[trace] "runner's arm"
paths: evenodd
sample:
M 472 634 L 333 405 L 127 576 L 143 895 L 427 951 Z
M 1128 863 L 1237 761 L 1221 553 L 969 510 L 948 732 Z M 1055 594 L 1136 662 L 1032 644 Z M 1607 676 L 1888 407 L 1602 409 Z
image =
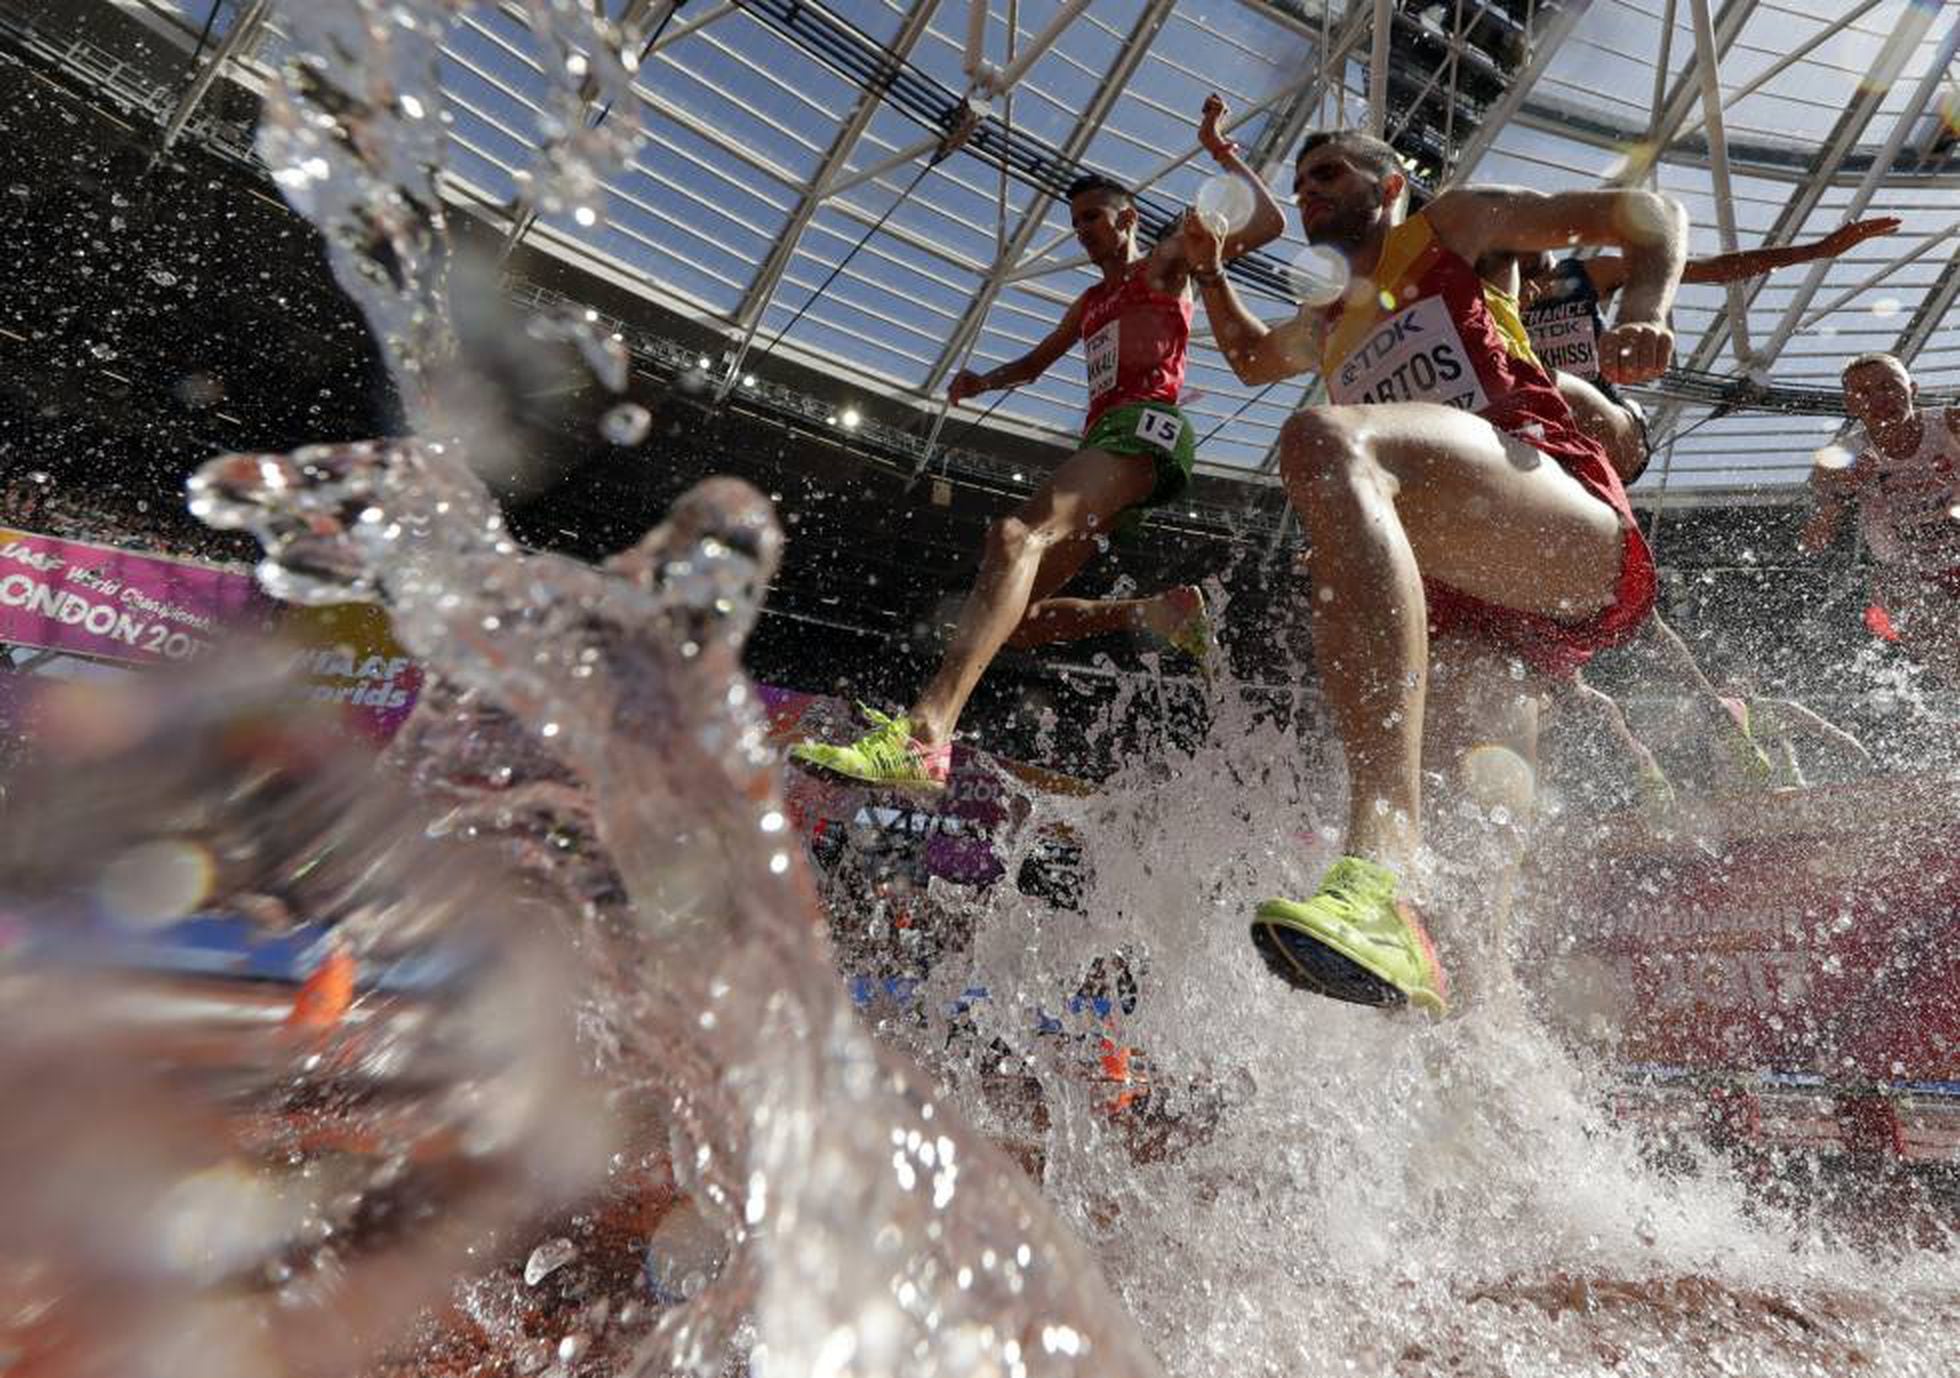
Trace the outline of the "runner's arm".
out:
M 1817 240 L 1800 244 L 1742 251 L 1689 261 L 1684 268 L 1682 281 L 1697 283 L 1724 283 L 1760 276 L 1774 270 L 1827 258 L 1835 258 L 1867 239 L 1894 233 L 1901 223 L 1893 216 L 1852 222 Z
M 1835 536 L 1846 509 L 1855 499 L 1855 481 L 1850 470 L 1818 464 L 1813 466 L 1810 477 L 1810 485 L 1816 501 L 1816 508 L 1799 535 L 1799 548 L 1810 553 L 1817 553 L 1827 549 Z
M 1188 270 L 1199 288 L 1217 347 L 1241 382 L 1256 387 L 1312 370 L 1319 360 L 1319 328 L 1317 320 L 1303 312 L 1294 319 L 1270 326 L 1255 316 L 1243 305 L 1222 269 L 1221 242 L 1211 228 L 1197 215 L 1186 213 L 1180 237 L 1184 245 Z
M 1078 297 L 1071 305 L 1056 328 L 1025 355 L 981 373 L 963 369 L 948 384 L 948 398 L 955 405 L 980 392 L 1017 387 L 1038 378 L 1072 349 L 1080 337 L 1083 308 L 1082 298 Z
M 1221 259 L 1228 262 L 1277 239 L 1285 230 L 1284 212 L 1264 180 L 1240 158 L 1236 143 L 1223 135 L 1219 126 L 1228 112 L 1221 98 L 1214 92 L 1205 103 L 1200 131 L 1200 141 L 1224 170 L 1240 179 L 1249 189 L 1253 198 L 1253 210 L 1246 223 L 1228 235 L 1222 248 Z
M 1245 224 L 1227 234 L 1218 258 L 1225 263 L 1257 249 L 1279 237 L 1284 231 L 1284 214 L 1265 182 L 1238 156 L 1237 145 L 1219 132 L 1218 125 L 1227 112 L 1224 102 L 1215 93 L 1206 100 L 1199 141 L 1225 171 L 1234 175 L 1248 187 L 1253 198 L 1253 209 Z M 1180 266 L 1188 271 L 1191 264 L 1189 248 L 1177 225 L 1152 250 L 1162 264 Z
M 1849 223 L 1827 236 L 1807 243 L 1749 250 L 1689 260 L 1683 265 L 1682 283 L 1721 284 L 1762 276 L 1774 270 L 1839 256 L 1864 240 L 1896 232 L 1901 221 L 1894 217 L 1883 217 Z M 1585 261 L 1585 269 L 1596 293 L 1604 300 L 1621 290 L 1627 279 L 1626 261 L 1616 256 L 1602 255 Z
M 1685 257 L 1686 215 L 1677 202 L 1653 193 L 1626 188 L 1546 194 L 1515 188 L 1468 188 L 1441 195 L 1422 212 L 1443 244 L 1472 264 L 1492 253 L 1533 253 L 1585 244 L 1601 245 L 1623 250 L 1626 278 L 1615 327 L 1608 332 L 1600 355 L 1608 377 L 1615 382 L 1642 382 L 1664 371 L 1672 351 L 1672 333 L 1666 322 Z

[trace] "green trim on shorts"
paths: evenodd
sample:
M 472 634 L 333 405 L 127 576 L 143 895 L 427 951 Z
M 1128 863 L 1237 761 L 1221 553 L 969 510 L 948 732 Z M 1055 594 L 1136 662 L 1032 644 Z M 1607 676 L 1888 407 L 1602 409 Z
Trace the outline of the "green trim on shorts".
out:
M 1129 514 L 1140 515 L 1142 511 L 1174 501 L 1188 485 L 1195 465 L 1195 430 L 1190 420 L 1176 404 L 1164 402 L 1139 402 L 1117 406 L 1102 414 L 1082 437 L 1081 449 L 1095 448 L 1114 455 L 1133 455 L 1151 459 L 1157 480 L 1149 496 L 1129 509 Z M 1178 428 L 1176 443 L 1167 445 L 1148 434 L 1153 427 L 1144 425 L 1146 413 L 1174 418 Z

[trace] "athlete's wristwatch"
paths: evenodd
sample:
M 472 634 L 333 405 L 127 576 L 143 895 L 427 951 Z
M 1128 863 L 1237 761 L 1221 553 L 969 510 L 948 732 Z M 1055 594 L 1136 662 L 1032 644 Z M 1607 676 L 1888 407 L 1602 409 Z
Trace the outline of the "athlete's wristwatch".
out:
M 1190 275 L 1203 286 L 1213 286 L 1220 282 L 1223 277 L 1222 269 L 1215 269 L 1207 271 L 1201 271 L 1193 267 L 1190 271 Z

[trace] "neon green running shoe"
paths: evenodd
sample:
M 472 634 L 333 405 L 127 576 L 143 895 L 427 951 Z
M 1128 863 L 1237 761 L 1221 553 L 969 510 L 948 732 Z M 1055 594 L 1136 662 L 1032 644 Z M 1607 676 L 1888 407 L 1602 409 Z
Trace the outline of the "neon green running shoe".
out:
M 888 716 L 860 704 L 860 712 L 874 726 L 871 732 L 850 745 L 838 746 L 812 742 L 799 743 L 791 747 L 788 755 L 797 762 L 869 784 L 907 789 L 936 790 L 944 788 L 950 773 L 951 743 L 932 748 L 913 737 L 908 718 Z
M 1754 739 L 1751 729 L 1749 704 L 1744 700 L 1724 699 L 1724 705 L 1737 731 L 1725 735 L 1725 744 L 1730 766 L 1737 778 L 1753 789 L 1767 789 L 1773 784 L 1775 769 L 1768 756 Z
M 1447 1011 L 1447 982 L 1429 938 L 1410 904 L 1398 898 L 1395 873 L 1376 863 L 1350 856 L 1339 858 L 1329 870 L 1313 898 L 1303 903 L 1274 898 L 1259 905 L 1251 931 L 1253 943 L 1270 968 L 1294 986 L 1339 1000 L 1378 1007 L 1409 1003 L 1437 1016 Z
M 1650 764 L 1639 769 L 1636 785 L 1639 813 L 1651 829 L 1661 832 L 1673 824 L 1678 805 L 1677 793 L 1670 780 L 1658 766 Z
M 1207 606 L 1201 589 L 1193 584 L 1167 590 L 1165 598 L 1182 613 L 1181 621 L 1164 639 L 1170 646 L 1191 658 L 1209 677 L 1217 650 Z

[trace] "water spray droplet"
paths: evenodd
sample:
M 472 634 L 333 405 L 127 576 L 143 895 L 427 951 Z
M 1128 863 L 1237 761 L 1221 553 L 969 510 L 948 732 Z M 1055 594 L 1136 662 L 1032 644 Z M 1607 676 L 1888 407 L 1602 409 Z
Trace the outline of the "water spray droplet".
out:
M 651 415 L 647 408 L 636 403 L 626 402 L 610 408 L 601 419 L 600 428 L 602 434 L 609 443 L 619 446 L 636 446 L 646 439 L 651 423 Z
M 1288 283 L 1296 298 L 1303 306 L 1318 307 L 1328 306 L 1341 299 L 1349 284 L 1351 273 L 1345 260 L 1337 253 L 1323 246 L 1309 245 L 1296 254 L 1288 266 Z
M 1210 223 L 1212 230 L 1222 236 L 1243 227 L 1251 219 L 1254 209 L 1253 193 L 1241 178 L 1227 174 L 1217 174 L 1205 179 L 1193 199 L 1193 208 Z
M 561 1237 L 552 1240 L 535 1248 L 527 1259 L 524 1269 L 524 1278 L 527 1285 L 535 1286 L 549 1275 L 572 1261 L 577 1255 L 577 1248 L 570 1240 Z

